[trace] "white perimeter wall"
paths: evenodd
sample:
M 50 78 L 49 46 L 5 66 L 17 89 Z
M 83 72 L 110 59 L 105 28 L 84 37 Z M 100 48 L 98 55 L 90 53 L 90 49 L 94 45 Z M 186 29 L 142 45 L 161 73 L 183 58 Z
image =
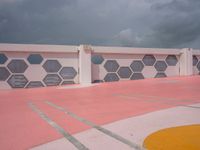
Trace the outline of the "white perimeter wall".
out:
M 20 44 L 0 44 L 0 89 L 23 88 L 28 88 L 50 86 L 54 86 L 78 83 L 105 82 L 124 80 L 133 80 L 146 78 L 167 77 L 185 75 L 195 75 L 199 74 L 200 68 L 200 51 L 189 49 L 164 49 L 142 48 L 112 47 L 104 47 L 85 45 L 75 46 L 53 45 L 42 45 Z

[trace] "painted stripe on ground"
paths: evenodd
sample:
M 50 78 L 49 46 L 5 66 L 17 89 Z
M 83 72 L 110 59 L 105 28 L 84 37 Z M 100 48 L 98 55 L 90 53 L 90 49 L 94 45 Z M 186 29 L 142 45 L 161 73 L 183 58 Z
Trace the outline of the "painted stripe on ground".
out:
M 200 109 L 200 107 L 187 105 L 180 105 L 182 106 L 192 108 L 196 109 Z
M 111 131 L 101 127 L 102 126 L 99 126 L 93 123 L 92 122 L 85 119 L 81 117 L 80 117 L 73 113 L 60 106 L 59 106 L 48 101 L 46 101 L 47 104 L 59 110 L 64 112 L 66 114 L 78 120 L 83 123 L 92 127 L 93 128 L 94 128 L 99 131 L 117 140 L 137 150 L 145 150 L 142 147 L 124 138 L 119 135 L 118 135 L 115 133 L 111 132 Z
M 79 150 L 89 150 L 88 148 L 81 143 L 75 138 L 67 132 L 55 122 L 52 120 L 43 112 L 32 103 L 30 101 L 29 105 L 31 109 L 35 112 L 45 121 L 50 125 L 61 134 L 70 142 Z
M 199 115 L 200 117 L 200 109 L 194 109 L 189 107 L 185 107 L 179 106 L 178 107 L 170 108 L 157 111 L 138 116 L 133 116 L 135 117 L 128 118 L 107 124 L 108 125 L 103 125 L 103 128 L 105 128 L 114 132 L 140 145 L 144 144 L 143 143 L 143 140 L 150 134 L 159 130 L 166 128 L 193 124 L 200 124 Z M 126 145 L 122 143 L 118 142 L 117 147 L 116 144 L 111 140 L 109 140 L 110 136 L 104 136 L 104 134 L 98 134 L 98 132 L 101 133 L 101 132 L 93 128 L 76 134 L 73 136 L 75 137 L 81 141 L 86 145 L 93 150 L 102 150 L 106 149 L 123 150 L 130 150 L 122 146 L 121 144 Z M 67 147 L 68 146 L 65 142 L 64 144 L 65 139 L 63 138 L 62 138 L 39 146 L 37 149 L 32 149 L 35 150 L 53 150 L 55 149 L 51 149 L 57 146 L 55 145 L 59 145 L 63 147 Z M 193 104 L 189 106 L 191 106 L 200 107 L 200 104 Z M 115 140 L 114 138 L 111 139 Z M 101 140 L 103 139 L 104 141 Z M 61 144 L 64 143 L 63 145 Z M 108 145 L 103 145 L 106 144 Z M 112 146 L 115 145 L 114 147 Z

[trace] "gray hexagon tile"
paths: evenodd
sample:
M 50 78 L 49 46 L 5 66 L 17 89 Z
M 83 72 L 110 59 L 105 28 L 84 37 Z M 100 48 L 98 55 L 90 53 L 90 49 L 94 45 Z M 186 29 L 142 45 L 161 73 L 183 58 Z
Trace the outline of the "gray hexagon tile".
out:
M 39 81 L 31 81 L 31 83 L 30 81 L 26 87 L 27 88 L 31 88 L 44 87 L 43 83 Z
M 39 54 L 33 54 L 29 55 L 29 57 L 27 59 L 30 64 L 41 64 L 42 60 L 43 62 L 43 57 Z
M 46 75 L 47 76 L 43 79 L 43 83 L 44 82 L 46 86 L 55 86 L 60 84 L 62 80 L 61 79 L 57 74 L 50 74 Z
M 168 76 L 164 73 L 157 73 L 155 77 L 156 78 L 163 78 Z
M 8 59 L 6 55 L 2 53 L 0 53 L 0 64 L 4 64 Z
M 197 68 L 200 72 L 200 60 L 199 63 L 197 64 Z
M 109 73 L 104 77 L 104 81 L 107 82 L 119 81 L 119 78 L 116 73 Z
M 144 66 L 145 65 L 141 62 L 143 61 L 135 60 L 137 61 L 133 61 L 130 66 L 133 72 L 141 72 L 143 70 Z
M 28 66 L 24 60 L 18 59 L 13 59 L 13 61 L 12 59 L 10 63 L 9 61 L 9 64 L 7 66 L 9 70 L 13 73 L 24 73 L 25 71 L 28 67 Z
M 148 66 L 153 66 L 156 61 L 155 57 L 152 55 L 145 55 L 142 60 L 145 65 Z
M 60 72 L 59 74 L 60 74 L 63 79 L 74 79 L 76 77 L 77 73 L 77 71 L 72 67 L 63 67 Z
M 10 72 L 4 67 L 0 67 L 0 81 L 4 81 L 10 76 Z
M 176 56 L 174 55 L 168 55 L 166 58 L 166 63 L 170 66 L 176 66 L 176 65 L 178 62 L 178 60 Z
M 120 68 L 117 73 L 120 77 L 121 78 L 130 78 L 130 77 L 132 73 L 131 69 L 128 67 L 120 67 Z
M 7 83 L 13 88 L 24 88 L 28 82 L 28 81 L 24 75 L 13 75 L 8 79 Z
M 107 60 L 105 64 L 104 63 L 104 68 L 109 72 L 116 72 L 119 67 L 119 65 L 116 60 Z
M 91 60 L 93 64 L 102 64 L 103 60 L 104 62 L 104 57 L 103 59 L 102 55 L 92 55 L 92 56 Z
M 198 58 L 194 55 L 193 56 L 193 66 L 196 66 L 198 62 Z
M 131 80 L 135 80 L 144 79 L 144 77 L 142 73 L 133 73 L 132 77 L 131 75 Z
M 58 72 L 62 66 L 61 65 L 57 60 L 48 60 L 43 64 L 43 68 L 44 68 L 46 72 L 51 73 Z
M 73 81 L 63 81 L 61 85 L 65 85 L 74 84 L 76 83 Z
M 154 66 L 157 71 L 165 71 L 167 68 L 167 63 L 166 65 L 165 61 L 157 61 Z

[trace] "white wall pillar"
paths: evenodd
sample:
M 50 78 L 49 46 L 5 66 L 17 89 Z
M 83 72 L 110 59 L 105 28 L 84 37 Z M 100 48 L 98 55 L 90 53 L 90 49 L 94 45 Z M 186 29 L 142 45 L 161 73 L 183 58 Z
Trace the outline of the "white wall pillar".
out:
M 183 49 L 181 50 L 180 61 L 180 75 L 185 76 L 193 75 L 193 54 L 192 49 L 188 48 Z
M 79 83 L 82 84 L 89 84 L 93 81 L 92 80 L 91 73 L 92 75 L 91 68 L 91 57 L 92 47 L 89 45 L 81 45 L 78 47 L 79 53 Z

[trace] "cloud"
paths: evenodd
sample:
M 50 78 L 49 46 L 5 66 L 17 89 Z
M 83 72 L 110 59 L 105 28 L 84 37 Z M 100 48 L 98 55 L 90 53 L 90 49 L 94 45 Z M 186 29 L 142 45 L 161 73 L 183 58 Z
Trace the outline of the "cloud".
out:
M 192 45 L 197 41 L 195 40 L 199 40 L 200 34 L 200 20 L 198 19 L 200 16 L 200 11 L 199 7 L 200 5 L 200 1 L 196 0 L 174 0 L 165 4 L 157 3 L 153 5 L 152 6 L 153 11 L 158 12 L 163 12 L 157 16 L 162 18 L 156 25 L 152 27 L 153 31 L 153 35 L 152 35 L 159 44 L 163 47 L 183 47 L 185 46 L 190 47 L 188 46 L 195 47 L 200 47 L 200 45 Z
M 114 37 L 112 43 L 116 45 L 123 46 L 137 46 L 141 44 L 141 38 L 133 32 L 133 30 L 129 28 L 122 30 L 115 36 Z
M 0 42 L 13 43 L 31 43 L 54 44 L 82 44 L 86 43 L 97 45 L 113 45 L 143 47 L 200 47 L 199 37 L 200 33 L 200 22 L 198 18 L 200 17 L 200 12 L 199 8 L 200 4 L 200 0 L 167 0 L 163 1 L 157 0 L 100 0 L 36 0 L 0 0 Z

